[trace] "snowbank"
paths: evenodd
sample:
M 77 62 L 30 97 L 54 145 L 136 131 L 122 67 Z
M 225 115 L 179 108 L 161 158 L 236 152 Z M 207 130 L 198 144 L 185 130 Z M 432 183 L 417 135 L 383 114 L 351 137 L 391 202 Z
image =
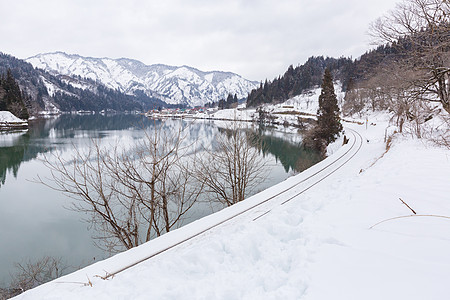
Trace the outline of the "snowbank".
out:
M 450 204 L 448 200 L 450 171 L 449 152 L 443 149 L 428 147 L 417 140 L 395 141 L 393 147 L 381 159 L 359 159 L 360 173 L 335 179 L 328 188 L 314 193 L 310 199 L 317 201 L 326 199 L 326 204 L 315 213 L 314 220 L 305 230 L 314 233 L 313 238 L 320 246 L 314 251 L 313 262 L 304 270 L 310 277 L 307 292 L 304 299 L 446 299 L 450 291 L 450 287 L 447 283 L 450 266 L 449 252 L 450 248 L 450 220 L 436 217 L 410 217 L 388 221 L 375 226 L 378 222 L 394 217 L 412 215 L 412 211 L 401 202 L 400 198 L 419 214 L 430 214 L 450 216 Z M 367 151 L 375 150 L 381 138 L 373 135 L 367 147 Z
M 5 129 L 24 128 L 28 126 L 28 122 L 24 120 L 18 118 L 14 116 L 11 112 L 7 111 L 0 111 L 0 130 Z
M 396 219 L 372 226 L 385 219 L 412 214 L 411 210 L 399 200 L 399 197 L 419 214 L 428 214 L 450 216 L 450 183 L 450 151 L 428 145 L 419 140 L 397 138 L 387 153 L 384 140 L 386 129 L 389 125 L 384 116 L 369 119 L 369 126 L 346 123 L 347 130 L 354 129 L 363 136 L 362 148 L 347 164 L 284 205 L 273 203 L 269 207 L 259 207 L 250 214 L 241 215 L 192 239 L 105 280 L 92 274 L 101 276 L 148 254 L 151 249 L 166 247 L 193 228 L 199 228 L 258 199 L 283 189 L 308 174 L 308 170 L 225 211 L 207 217 L 155 240 L 20 295 L 18 299 L 265 299 L 445 299 L 450 292 L 448 277 L 450 266 L 450 220 L 436 217 L 411 217 Z M 332 147 L 331 160 L 346 148 Z
M 0 111 L 0 122 L 5 123 L 20 123 L 25 122 L 25 121 L 14 116 L 11 112 L 7 111 Z
M 351 137 L 353 129 L 362 136 L 362 146 L 346 164 L 312 185 L 293 189 L 302 193 L 284 205 L 280 203 L 291 196 L 267 203 L 211 229 L 207 229 L 211 225 L 222 221 L 244 209 L 307 178 L 340 156 L 350 145 L 342 146 L 342 137 L 327 148 L 328 158 L 319 164 L 230 208 L 206 217 L 145 244 L 90 266 L 20 295 L 16 299 L 273 299 L 445 299 L 450 292 L 448 277 L 450 266 L 450 218 L 450 202 L 447 197 L 450 193 L 450 151 L 427 144 L 423 141 L 394 135 L 395 128 L 389 122 L 389 116 L 383 113 L 369 114 L 362 119 L 344 123 L 347 137 Z M 308 94 L 295 97 L 282 104 L 265 107 L 281 121 L 295 123 L 298 115 L 314 118 L 319 92 L 315 90 Z M 251 120 L 255 118 L 256 110 L 219 110 L 212 115 L 204 114 L 204 118 L 220 120 Z M 160 251 L 161 253 L 105 280 L 100 278 Z M 203 233 L 164 252 L 163 250 L 197 232 Z M 395 138 L 391 148 L 387 152 L 385 140 L 390 134 Z M 390 219 L 413 214 L 412 209 L 420 215 L 438 215 L 444 217 L 420 216 Z M 284 134 L 292 129 L 286 127 Z
M 219 120 L 237 120 L 250 121 L 254 120 L 256 111 L 255 109 L 243 110 L 245 109 L 226 109 L 222 110 L 219 110 L 210 116 L 211 118 Z

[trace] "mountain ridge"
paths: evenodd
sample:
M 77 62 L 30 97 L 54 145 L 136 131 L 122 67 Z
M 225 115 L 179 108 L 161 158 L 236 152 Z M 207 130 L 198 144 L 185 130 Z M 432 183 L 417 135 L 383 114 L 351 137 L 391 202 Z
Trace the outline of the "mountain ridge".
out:
M 192 106 L 197 106 L 225 99 L 230 94 L 236 94 L 239 99 L 246 98 L 249 92 L 256 87 L 256 83 L 246 79 L 235 73 L 223 71 L 204 71 L 186 65 L 180 66 L 171 66 L 163 64 L 157 64 L 147 65 L 140 61 L 124 57 L 115 59 L 106 57 L 100 58 L 89 57 L 57 51 L 50 53 L 43 53 L 24 59 L 34 66 L 55 75 L 79 76 L 100 82 L 109 88 L 116 89 L 126 94 L 133 95 L 142 92 L 147 96 L 157 98 L 169 104 Z
M 165 105 L 165 103 L 157 99 L 142 94 L 136 95 L 126 95 L 116 90 L 107 87 L 99 82 L 77 76 L 53 75 L 46 71 L 35 67 L 26 61 L 4 53 L 0 52 L 0 74 L 6 74 L 9 69 L 17 82 L 24 96 L 25 104 L 30 115 L 34 116 L 42 114 L 79 111 L 102 111 L 102 110 L 122 112 L 127 111 L 142 111 Z

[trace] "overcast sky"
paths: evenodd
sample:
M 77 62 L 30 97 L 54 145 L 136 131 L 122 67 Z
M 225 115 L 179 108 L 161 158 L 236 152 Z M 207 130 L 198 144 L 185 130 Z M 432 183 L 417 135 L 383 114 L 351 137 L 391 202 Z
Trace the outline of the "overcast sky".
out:
M 93 57 L 130 58 L 139 60 L 146 64 L 188 65 L 204 71 L 218 70 L 235 72 L 251 80 L 271 79 L 285 72 L 288 66 L 303 64 L 308 57 L 321 55 L 334 57 L 345 56 L 358 57 L 371 47 L 367 32 L 369 24 L 395 6 L 396 0 L 183 0 L 38 0 L 0 0 L 0 51 L 23 59 L 40 53 L 59 51 Z

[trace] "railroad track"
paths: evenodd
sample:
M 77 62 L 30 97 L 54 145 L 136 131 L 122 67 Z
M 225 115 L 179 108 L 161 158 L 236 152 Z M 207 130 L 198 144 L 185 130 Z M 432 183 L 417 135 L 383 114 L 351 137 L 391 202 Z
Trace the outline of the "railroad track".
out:
M 303 179 L 289 188 L 282 191 L 278 194 L 273 196 L 269 199 L 263 201 L 266 202 L 282 195 L 287 194 L 285 193 L 293 189 L 293 194 L 288 196 L 288 198 L 283 200 L 280 204 L 283 205 L 298 197 L 299 196 L 322 181 L 330 176 L 341 168 L 357 154 L 360 150 L 362 146 L 362 136 L 355 131 L 350 129 L 351 134 L 353 135 L 352 144 L 350 148 L 346 152 L 342 154 L 335 160 L 315 172 L 309 176 Z M 252 220 L 254 221 L 262 217 L 270 212 L 272 210 L 268 210 L 262 214 Z M 303 183 L 307 183 L 306 186 L 300 188 L 300 190 L 294 190 L 298 187 Z M 311 178 L 315 178 L 313 182 L 308 182 Z
M 355 156 L 361 149 L 363 142 L 361 135 L 352 129 L 347 129 L 347 133 L 349 133 L 354 137 L 350 139 L 351 144 L 348 149 L 333 160 L 318 170 L 297 182 L 271 196 L 250 205 L 244 209 L 238 211 L 233 214 L 215 222 L 206 227 L 191 234 L 168 246 L 157 249 L 147 256 L 125 266 L 117 269 L 111 272 L 107 272 L 105 276 L 95 275 L 106 280 L 128 269 L 154 257 L 164 252 L 188 241 L 218 226 L 246 213 L 252 212 L 255 208 L 260 207 L 272 201 L 278 200 L 276 204 L 283 205 L 293 200 L 322 181 L 330 176 L 341 168 Z M 270 213 L 271 209 L 265 209 L 262 213 L 258 211 L 259 215 L 252 219 L 255 221 Z

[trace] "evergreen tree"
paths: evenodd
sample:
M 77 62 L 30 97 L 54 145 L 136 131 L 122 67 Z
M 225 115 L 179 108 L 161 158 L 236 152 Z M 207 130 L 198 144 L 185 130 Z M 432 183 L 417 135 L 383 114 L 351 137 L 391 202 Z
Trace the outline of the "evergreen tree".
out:
M 228 109 L 232 107 L 233 101 L 233 97 L 231 93 L 229 93 L 227 97 L 226 104 L 225 103 L 225 108 Z
M 3 87 L 2 86 L 2 81 L 0 77 L 0 111 L 6 111 L 7 109 L 6 103 L 4 98 L 6 93 Z
M 220 99 L 218 102 L 218 109 L 221 110 L 225 109 L 226 103 L 224 99 Z
M 19 86 L 14 78 L 10 69 L 8 69 L 5 77 L 1 75 L 0 82 L 0 110 L 7 110 L 9 111 L 19 118 L 24 119 L 28 119 L 29 115 L 24 103 L 23 99 L 23 95 L 21 91 Z
M 327 68 L 325 71 L 321 88 L 321 93 L 319 97 L 319 108 L 317 112 L 317 137 L 322 139 L 328 144 L 336 140 L 337 137 L 342 130 L 342 126 L 340 122 L 339 109 L 337 102 L 337 98 L 334 89 L 332 76 L 330 70 Z

